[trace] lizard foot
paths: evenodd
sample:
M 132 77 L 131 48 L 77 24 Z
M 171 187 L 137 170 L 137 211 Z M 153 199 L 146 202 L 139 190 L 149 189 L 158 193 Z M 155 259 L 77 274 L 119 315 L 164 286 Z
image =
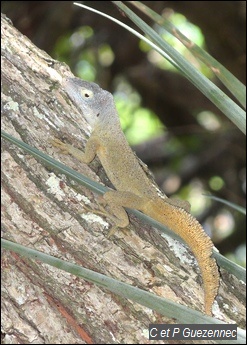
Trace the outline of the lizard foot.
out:
M 53 146 L 58 148 L 62 153 L 67 154 L 70 152 L 70 151 L 67 144 L 63 143 L 63 142 L 56 138 L 52 139 L 51 138 L 50 142 L 52 145 Z
M 115 217 L 110 214 L 101 204 L 105 204 L 105 202 L 103 198 L 99 197 L 100 200 L 98 204 L 98 210 L 92 209 L 92 208 L 85 205 L 83 205 L 83 209 L 88 212 L 103 216 L 109 219 L 114 223 L 115 223 Z M 124 234 L 128 236 L 129 230 L 128 228 L 121 228 L 116 225 L 113 225 L 110 229 L 107 235 L 107 238 L 109 238 L 112 236 L 119 230 L 123 231 Z M 82 213 L 81 211 L 80 213 Z

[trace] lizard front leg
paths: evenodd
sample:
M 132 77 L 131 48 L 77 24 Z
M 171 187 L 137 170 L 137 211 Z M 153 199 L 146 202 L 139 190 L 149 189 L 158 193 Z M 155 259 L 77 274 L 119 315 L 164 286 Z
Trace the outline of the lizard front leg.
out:
M 140 206 L 144 204 L 149 201 L 143 198 L 136 195 L 134 193 L 121 191 L 107 191 L 99 200 L 102 205 L 107 206 L 108 210 L 100 208 L 101 211 L 92 211 L 95 213 L 101 214 L 109 217 L 113 221 L 115 225 L 109 230 L 108 237 L 109 237 L 115 233 L 118 228 L 126 228 L 129 224 L 129 218 L 127 213 L 124 208 L 124 207 L 136 209 L 140 209 Z M 69 144 L 64 143 L 57 139 L 52 140 L 52 145 L 60 149 L 61 152 L 65 154 L 70 154 L 80 161 L 87 164 L 91 162 L 94 158 L 97 152 L 98 145 L 97 138 L 96 140 L 92 134 L 87 143 L 85 149 L 85 153 Z M 88 206 L 83 209 L 89 210 Z
M 95 158 L 97 150 L 99 145 L 97 139 L 96 141 L 92 135 L 88 140 L 85 147 L 85 152 L 82 151 L 69 144 L 64 143 L 58 139 L 56 138 L 52 140 L 51 139 L 51 144 L 56 147 L 64 154 L 69 154 L 73 156 L 78 160 L 82 162 L 87 164 L 89 163 Z

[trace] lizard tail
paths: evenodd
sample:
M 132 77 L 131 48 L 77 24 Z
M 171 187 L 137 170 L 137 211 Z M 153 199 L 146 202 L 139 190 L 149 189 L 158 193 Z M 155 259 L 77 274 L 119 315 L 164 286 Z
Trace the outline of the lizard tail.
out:
M 219 285 L 219 273 L 215 258 L 212 258 L 212 254 L 213 244 L 210 238 L 204 231 L 199 222 L 189 213 L 182 208 L 167 203 L 162 200 L 157 201 L 146 204 L 145 209 L 143 212 L 169 228 L 183 239 L 189 246 L 196 258 L 201 271 L 204 287 L 204 299 L 205 313 L 208 315 L 212 315 L 212 305 L 217 294 Z

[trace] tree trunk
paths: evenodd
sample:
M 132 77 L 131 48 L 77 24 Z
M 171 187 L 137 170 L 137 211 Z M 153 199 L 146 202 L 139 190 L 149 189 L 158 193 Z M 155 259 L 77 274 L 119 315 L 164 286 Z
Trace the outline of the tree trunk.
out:
M 2 209 L 3 237 L 7 239 L 99 272 L 201 311 L 203 310 L 203 290 L 201 276 L 193 257 L 183 246 L 176 241 L 162 238 L 158 232 L 131 216 L 131 225 L 127 234 L 119 231 L 110 240 L 106 236 L 111 226 L 106 219 L 83 211 L 83 205 L 90 203 L 90 207 L 97 208 L 97 195 L 50 170 L 34 158 L 3 139 L 2 146 Z M 149 323 L 174 323 L 174 321 L 131 301 L 119 297 L 82 279 L 42 263 L 27 259 L 8 251 L 3 251 L 2 262 L 2 326 L 4 334 L 4 343 L 66 344 L 101 343 L 150 343 L 146 336 Z M 24 36 L 15 29 L 7 18 L 2 17 L 2 128 L 11 135 L 33 146 L 97 181 L 108 181 L 97 160 L 88 166 L 77 161 L 71 157 L 60 154 L 48 141 L 57 137 L 82 148 L 89 134 L 89 128 L 83 117 L 71 103 L 60 85 L 62 76 L 69 73 L 68 67 L 52 59 L 44 52 L 37 48 Z M 242 300 L 244 293 L 242 285 L 236 278 L 221 270 L 223 278 L 217 299 L 218 305 L 216 315 L 227 322 L 236 322 L 239 327 L 243 327 L 245 314 Z

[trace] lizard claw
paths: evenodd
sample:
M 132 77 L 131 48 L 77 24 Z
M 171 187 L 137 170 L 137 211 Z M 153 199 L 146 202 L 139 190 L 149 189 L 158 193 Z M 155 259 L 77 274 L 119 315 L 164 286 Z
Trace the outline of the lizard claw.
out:
M 56 138 L 52 139 L 51 138 L 50 142 L 53 146 L 58 148 L 62 153 L 66 154 L 70 153 L 69 152 L 67 145 L 68 144 L 63 143 L 63 142 Z
M 92 208 L 85 205 L 83 205 L 83 210 L 88 212 L 92 213 L 108 218 L 114 222 L 115 220 L 113 216 L 101 205 L 103 198 L 99 201 L 98 206 L 99 209 L 98 210 L 92 209 Z M 110 229 L 107 235 L 107 238 L 109 238 L 113 236 L 119 229 L 126 235 L 130 232 L 129 231 L 127 228 L 119 228 L 118 226 L 114 225 L 110 228 Z M 83 212 L 78 212 L 81 213 Z

